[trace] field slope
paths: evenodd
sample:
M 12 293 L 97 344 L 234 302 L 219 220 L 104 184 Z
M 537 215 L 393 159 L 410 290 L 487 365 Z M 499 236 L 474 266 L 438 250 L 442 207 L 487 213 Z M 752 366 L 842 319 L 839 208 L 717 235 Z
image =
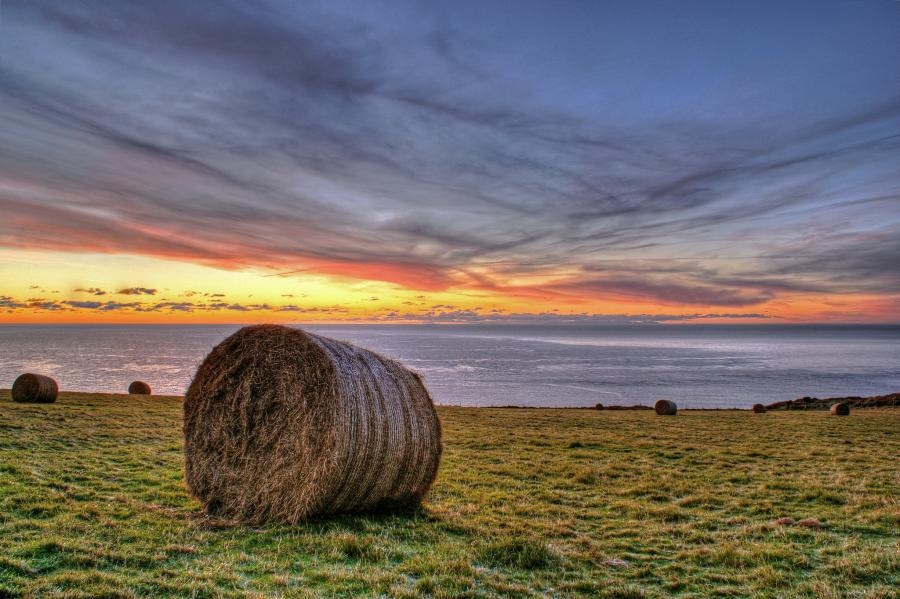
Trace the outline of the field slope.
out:
M 897 493 L 900 446 L 900 409 L 857 410 L 844 419 L 817 412 L 783 412 L 758 415 L 742 411 L 686 411 L 673 418 L 623 411 L 440 408 L 445 434 L 445 454 L 437 483 L 423 512 L 406 516 L 351 516 L 311 522 L 301 526 L 231 527 L 206 519 L 183 489 L 179 398 L 63 393 L 55 405 L 12 404 L 8 391 L 0 391 L 0 597 L 153 597 L 336 596 L 457 597 L 524 596 L 693 597 L 722 596 L 895 597 L 900 584 L 900 512 Z M 811 526 L 777 524 L 777 518 L 815 519 Z

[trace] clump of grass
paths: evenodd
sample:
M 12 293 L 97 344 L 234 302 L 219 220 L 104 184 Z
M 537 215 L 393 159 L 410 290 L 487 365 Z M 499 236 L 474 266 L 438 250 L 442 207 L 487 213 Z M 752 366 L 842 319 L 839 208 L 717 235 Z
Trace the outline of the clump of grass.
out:
M 588 467 L 580 470 L 575 474 L 574 479 L 576 482 L 584 485 L 593 485 L 598 481 L 599 477 L 596 469 Z
M 372 562 L 378 561 L 383 558 L 383 553 L 372 538 L 358 535 L 351 533 L 346 533 L 338 536 L 335 540 L 335 547 L 339 555 L 347 558 L 351 560 L 360 560 Z
M 486 545 L 477 552 L 477 560 L 492 567 L 511 567 L 526 570 L 535 570 L 547 568 L 556 563 L 558 558 L 545 543 L 536 539 L 520 538 L 494 542 Z

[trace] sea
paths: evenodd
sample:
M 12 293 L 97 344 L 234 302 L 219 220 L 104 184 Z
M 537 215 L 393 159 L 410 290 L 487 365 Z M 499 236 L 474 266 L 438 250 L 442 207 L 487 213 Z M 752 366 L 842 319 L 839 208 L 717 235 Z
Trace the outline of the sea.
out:
M 683 408 L 737 408 L 806 396 L 823 397 L 880 395 L 900 391 L 900 326 L 725 325 L 522 326 L 512 325 L 308 325 L 307 330 L 366 347 L 396 359 L 422 374 L 436 402 L 443 405 L 579 407 L 650 404 L 661 398 L 670 399 Z M 146 380 L 157 394 L 183 394 L 202 359 L 219 342 L 240 327 L 230 325 L 0 325 L 0 388 L 9 388 L 20 373 L 33 372 L 53 376 L 63 390 L 123 393 L 132 380 Z

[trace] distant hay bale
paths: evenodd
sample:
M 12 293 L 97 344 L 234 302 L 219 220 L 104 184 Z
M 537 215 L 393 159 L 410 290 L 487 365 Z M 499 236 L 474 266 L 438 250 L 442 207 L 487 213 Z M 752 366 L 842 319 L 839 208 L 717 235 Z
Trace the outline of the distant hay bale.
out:
M 849 415 L 850 411 L 850 406 L 846 403 L 840 402 L 832 405 L 830 409 L 831 415 L 838 416 L 845 416 Z
M 294 523 L 315 515 L 406 508 L 418 505 L 436 477 L 442 448 L 440 424 L 431 398 L 420 377 L 394 361 L 346 343 L 283 326 L 262 325 L 243 328 L 216 346 L 201 364 L 183 400 L 186 485 L 212 515 L 255 524 L 273 520 Z
M 140 381 L 133 381 L 128 388 L 128 394 L 151 395 L 151 387 L 146 382 Z
M 673 416 L 677 414 L 677 405 L 673 401 L 660 399 L 653 405 L 657 415 L 673 415 Z
M 766 408 L 763 404 L 757 403 L 752 406 L 752 408 L 753 412 L 758 414 L 765 413 L 767 412 Z
M 29 373 L 25 373 L 16 378 L 13 384 L 11 393 L 13 401 L 23 403 L 52 403 L 56 401 L 58 394 L 58 385 L 56 381 L 50 377 L 38 374 Z

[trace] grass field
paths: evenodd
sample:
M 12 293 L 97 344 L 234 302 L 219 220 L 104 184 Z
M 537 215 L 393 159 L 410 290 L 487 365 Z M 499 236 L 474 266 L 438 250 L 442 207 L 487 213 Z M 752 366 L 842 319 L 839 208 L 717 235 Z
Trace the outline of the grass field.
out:
M 446 446 L 441 471 L 424 510 L 408 516 L 346 516 L 292 527 L 231 528 L 205 518 L 183 488 L 179 398 L 63 393 L 56 405 L 15 405 L 4 390 L 0 394 L 0 597 L 183 597 L 306 596 L 487 597 L 496 596 L 705 597 L 709 596 L 812 597 L 896 597 L 900 582 L 900 510 L 899 501 L 900 409 L 858 410 L 843 419 L 819 412 L 784 412 L 755 415 L 746 411 L 686 411 L 673 418 L 625 411 L 440 408 Z M 809 526 L 776 524 L 782 517 L 818 519 Z

